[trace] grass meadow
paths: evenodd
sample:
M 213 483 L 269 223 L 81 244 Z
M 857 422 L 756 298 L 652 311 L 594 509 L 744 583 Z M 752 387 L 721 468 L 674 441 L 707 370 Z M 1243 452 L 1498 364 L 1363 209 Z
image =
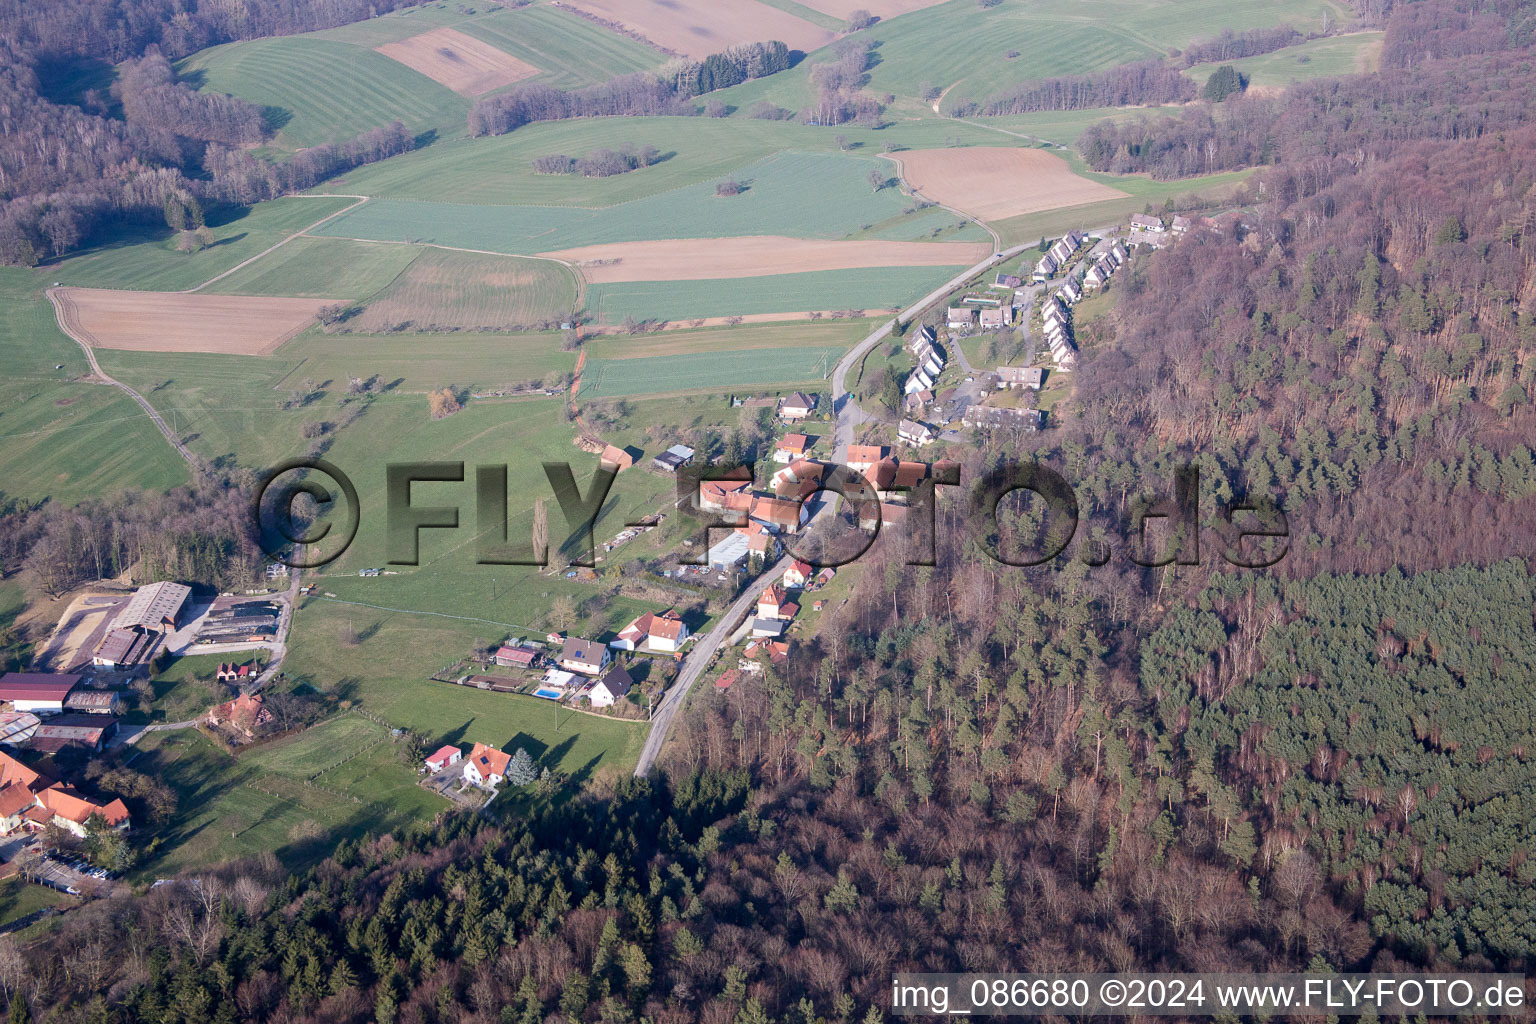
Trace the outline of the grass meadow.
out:
M 802 320 L 790 322 L 643 333 L 636 335 L 614 334 L 589 337 L 583 344 L 589 360 L 620 360 L 646 357 L 705 354 L 711 352 L 808 347 L 817 349 L 832 348 L 844 350 L 873 329 L 875 322 L 868 319 Z
M 198 52 L 177 64 L 178 73 L 204 90 L 231 94 L 268 108 L 269 121 L 277 130 L 271 144 L 284 149 L 295 150 L 349 138 L 399 119 L 411 131 L 462 134 L 471 101 L 369 47 L 328 39 L 288 35 L 230 43 Z
M 419 247 L 387 243 L 306 237 L 295 238 L 270 258 L 261 259 L 210 286 L 206 291 L 212 294 L 252 295 L 331 298 L 357 301 L 367 298 L 389 286 L 424 251 Z
M 388 199 L 373 200 L 321 226 L 316 235 L 418 242 L 512 254 L 526 254 L 599 243 L 685 237 L 722 237 L 769 234 L 835 239 L 901 214 L 912 202 L 895 188 L 873 191 L 867 179 L 871 170 L 890 175 L 889 162 L 839 153 L 782 152 L 736 169 L 729 176 L 748 185 L 745 192 L 728 198 L 715 195 L 715 181 L 705 181 L 601 209 L 560 206 L 490 206 Z
M 198 731 L 189 729 L 146 734 L 137 744 L 141 752 L 133 767 L 153 775 L 176 790 L 179 805 L 171 821 L 153 831 L 154 848 L 134 871 L 133 880 L 145 880 L 271 850 L 290 865 L 303 866 L 327 854 L 339 839 L 386 830 L 426 819 L 450 806 L 447 801 L 415 785 L 416 772 L 400 760 L 387 728 L 355 715 L 344 715 L 232 757 Z
M 246 208 L 222 208 L 209 212 L 208 223 L 216 242 L 203 250 L 190 254 L 176 251 L 174 234 L 168 230 L 130 232 L 114 241 L 39 266 L 31 275 L 39 289 L 57 282 L 71 286 L 139 290 L 172 291 L 192 289 L 260 253 L 307 226 L 346 207 L 356 200 L 334 197 L 285 197 Z M 272 269 L 289 257 L 287 247 L 252 265 L 250 271 Z
M 862 268 L 715 280 L 667 282 L 620 282 L 591 284 L 586 291 L 586 308 L 606 323 L 618 323 L 628 315 L 641 320 L 684 320 L 690 318 L 841 309 L 884 310 L 899 308 L 962 270 L 963 266 Z
M 1384 36 L 1383 32 L 1359 32 L 1314 40 L 1269 53 L 1227 62 L 1198 64 L 1183 72 L 1203 87 L 1210 75 L 1223 63 L 1230 63 L 1248 78 L 1250 87 L 1282 88 L 1294 83 L 1316 78 L 1347 75 L 1375 70 Z
M 693 390 L 725 390 L 778 387 L 803 383 L 820 383 L 842 353 L 843 348 L 765 348 L 615 360 L 589 359 L 583 371 L 580 398 L 619 397 Z
M 550 320 L 560 320 L 577 306 L 579 285 L 574 271 L 554 261 L 492 256 L 437 249 L 425 249 L 365 303 L 361 311 L 346 324 L 350 329 L 371 332 L 395 329 L 430 331 L 453 330 L 509 330 Z

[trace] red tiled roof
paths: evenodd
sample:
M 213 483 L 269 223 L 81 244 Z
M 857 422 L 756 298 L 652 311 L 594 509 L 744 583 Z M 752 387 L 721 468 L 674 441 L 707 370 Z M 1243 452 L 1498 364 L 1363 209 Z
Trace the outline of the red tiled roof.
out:
M 31 806 L 35 803 L 36 797 L 26 785 L 13 784 L 0 789 L 0 818 L 9 818 Z
M 715 681 L 714 686 L 718 689 L 722 690 L 727 689 L 735 683 L 739 679 L 741 674 L 739 669 L 728 669 L 721 674 Z
M 474 763 L 482 777 L 488 777 L 493 775 L 505 777 L 511 759 L 511 755 L 477 742 L 473 747 L 468 760 Z

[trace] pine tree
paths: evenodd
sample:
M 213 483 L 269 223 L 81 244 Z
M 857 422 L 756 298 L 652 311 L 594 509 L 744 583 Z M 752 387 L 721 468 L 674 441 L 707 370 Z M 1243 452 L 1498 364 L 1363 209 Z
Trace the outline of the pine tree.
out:
M 538 769 L 526 749 L 519 747 L 512 756 L 507 772 L 507 778 L 513 785 L 524 786 L 534 782 L 538 776 Z

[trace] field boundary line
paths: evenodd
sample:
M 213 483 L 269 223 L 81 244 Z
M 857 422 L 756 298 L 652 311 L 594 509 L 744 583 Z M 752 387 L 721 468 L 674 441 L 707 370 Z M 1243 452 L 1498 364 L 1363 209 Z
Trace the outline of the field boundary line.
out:
M 928 198 L 905 177 L 904 164 L 897 154 L 880 154 L 879 156 L 895 164 L 898 178 L 910 194 L 924 199 L 964 220 L 973 221 L 984 229 L 992 237 L 994 257 L 1002 248 L 1001 237 L 987 222 L 962 211 Z
M 369 603 L 322 596 L 318 599 L 330 603 L 362 607 L 394 613 L 412 615 L 421 615 L 484 623 L 538 632 L 548 632 L 525 624 L 518 624 L 467 616 L 422 610 L 394 608 Z
M 289 235 L 263 251 L 252 256 L 233 267 L 194 287 L 182 290 L 181 294 L 193 294 L 261 259 L 272 252 L 326 222 L 337 217 L 367 202 L 370 197 L 364 196 L 335 194 L 322 196 L 294 194 L 293 198 L 354 198 L 355 202 Z

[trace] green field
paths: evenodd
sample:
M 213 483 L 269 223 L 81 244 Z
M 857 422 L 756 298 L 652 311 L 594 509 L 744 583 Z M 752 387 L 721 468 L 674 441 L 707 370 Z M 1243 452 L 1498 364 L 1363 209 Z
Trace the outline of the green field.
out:
M 559 321 L 576 309 L 579 283 L 572 269 L 552 261 L 476 254 L 429 248 L 423 251 L 384 288 L 367 301 L 355 318 L 348 320 L 345 328 L 369 333 L 398 329 L 423 331 L 536 329 L 543 321 Z
M 299 35 L 231 43 L 201 51 L 177 64 L 178 73 L 202 89 L 226 93 L 269 108 L 269 121 L 278 129 L 272 143 L 286 149 L 298 149 L 346 139 L 398 120 L 413 132 L 462 133 L 470 102 L 442 85 L 369 48 L 332 40 Z
M 584 398 L 613 397 L 705 389 L 724 390 L 821 382 L 842 353 L 840 348 L 821 349 L 792 347 L 781 349 L 764 348 L 741 351 L 717 351 L 700 354 L 613 360 L 589 360 L 583 370 L 580 396 Z
M 129 396 L 114 388 L 74 380 L 89 371 L 83 353 L 57 326 L 51 306 L 31 272 L 16 268 L 0 268 L 0 480 L 0 493 L 33 501 L 48 498 L 68 504 L 128 487 L 164 488 L 188 482 L 188 468 Z
M 75 902 L 65 894 L 46 886 L 26 882 L 18 877 L 13 876 L 0 882 L 0 926 L 10 924 L 38 911 L 51 907 L 55 907 Z
M 616 323 L 628 316 L 641 320 L 665 320 L 819 310 L 892 310 L 905 306 L 965 268 L 957 267 L 910 267 L 862 268 L 746 278 L 694 281 L 597 283 L 586 288 L 586 307 L 605 323 Z
M 867 319 L 801 320 L 789 322 L 642 333 L 637 335 L 614 334 L 589 337 L 582 346 L 589 359 L 620 360 L 634 358 L 711 353 L 717 351 L 799 347 L 845 349 L 870 332 L 877 322 Z
M 208 293 L 328 298 L 362 300 L 389 286 L 423 251 L 419 246 L 306 237 L 297 238 L 269 257 L 261 259 L 209 286 Z
M 271 850 L 287 863 L 302 865 L 325 855 L 342 838 L 386 830 L 426 818 L 449 806 L 445 800 L 414 785 L 415 772 L 399 760 L 386 728 L 356 715 L 344 715 L 235 757 L 226 754 L 195 729 L 149 733 L 140 740 L 135 769 L 152 774 L 176 790 L 179 806 L 171 822 L 154 830 L 159 849 L 137 867 L 137 878 L 152 878 Z M 336 763 L 350 757 L 343 770 Z
M 173 233 L 164 231 L 126 235 L 112 242 L 43 264 L 31 273 L 38 288 L 58 283 L 71 286 L 164 291 L 192 289 L 242 263 L 311 224 L 350 205 L 356 200 L 332 197 L 285 197 L 248 208 L 224 208 L 209 212 L 208 223 L 217 241 L 199 252 L 187 254 L 175 250 Z M 286 248 L 248 269 L 267 271 L 289 257 Z
M 532 81 L 558 88 L 573 88 L 603 82 L 616 76 L 656 67 L 665 61 L 665 56 L 639 42 L 606 29 L 568 11 L 542 5 L 505 10 L 454 25 L 458 29 L 542 70 Z
M 749 184 L 746 192 L 733 197 L 715 196 L 715 181 L 702 182 L 603 209 L 542 206 L 489 206 L 387 199 L 374 200 L 322 226 L 316 233 L 326 236 L 421 242 L 494 252 L 525 254 L 599 243 L 683 237 L 687 238 L 769 234 L 835 239 L 900 214 L 912 202 L 893 187 L 874 192 L 866 178 L 873 169 L 889 175 L 889 162 L 837 153 L 782 152 L 733 171 L 731 177 Z
M 1088 127 L 1102 120 L 1115 120 L 1150 119 L 1161 115 L 1178 116 L 1185 108 L 1178 106 L 1124 108 L 1108 107 L 1069 111 L 1049 111 L 1017 115 L 990 117 L 978 117 L 969 119 L 973 124 L 984 125 L 1066 147 L 1071 147 Z
M 1230 63 L 1246 76 L 1251 87 L 1282 88 L 1293 83 L 1321 77 L 1331 77 L 1374 71 L 1384 36 L 1383 32 L 1359 32 L 1314 40 L 1269 53 L 1222 63 Z M 1203 87 L 1209 76 L 1222 64 L 1207 63 L 1193 66 L 1183 72 Z

